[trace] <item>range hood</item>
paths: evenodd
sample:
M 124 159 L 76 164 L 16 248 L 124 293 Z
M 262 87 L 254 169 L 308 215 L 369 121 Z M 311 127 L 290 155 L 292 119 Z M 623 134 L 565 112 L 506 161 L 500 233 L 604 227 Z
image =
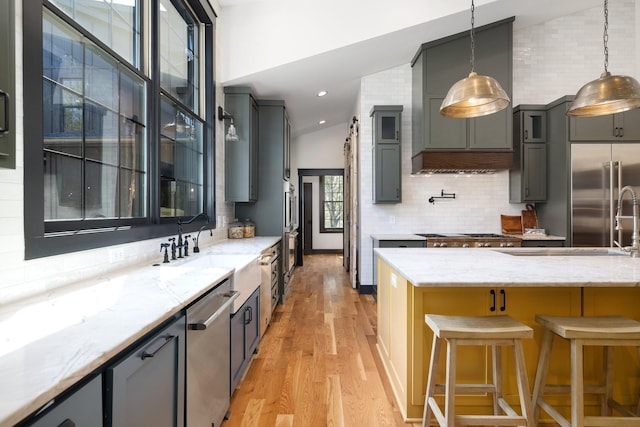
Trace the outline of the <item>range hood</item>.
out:
M 459 174 L 468 173 L 472 174 L 489 173 L 494 173 L 500 170 L 505 170 L 511 168 L 513 157 L 513 151 L 437 151 L 425 150 L 417 154 L 412 157 L 412 174 L 433 174 L 440 173 Z

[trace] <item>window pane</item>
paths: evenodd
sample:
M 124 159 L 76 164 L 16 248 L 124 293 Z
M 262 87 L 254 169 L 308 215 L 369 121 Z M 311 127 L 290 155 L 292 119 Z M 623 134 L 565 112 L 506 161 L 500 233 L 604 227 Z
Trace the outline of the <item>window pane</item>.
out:
M 145 203 L 146 199 L 146 187 L 147 183 L 144 175 L 146 174 L 127 170 L 121 170 L 119 183 L 120 209 L 119 216 L 123 218 L 146 217 L 146 207 Z
M 139 77 L 133 74 L 124 67 L 120 67 L 120 113 L 125 117 L 135 122 L 142 124 L 146 124 L 146 95 L 145 82 Z
M 45 152 L 44 157 L 44 220 L 82 219 L 82 175 L 83 165 L 81 159 Z
M 88 45 L 85 54 L 85 93 L 88 98 L 99 103 L 112 110 L 117 110 L 118 106 L 118 75 L 117 62 L 110 58 L 96 46 Z
M 163 98 L 161 108 L 161 121 L 163 125 L 161 129 L 160 148 L 161 216 L 176 216 L 193 215 L 203 211 L 203 202 L 202 189 L 204 180 L 203 175 L 203 163 L 204 159 L 203 146 L 203 124 L 193 116 L 170 103 L 168 99 Z
M 118 168 L 89 161 L 85 163 L 85 218 L 116 218 L 116 205 L 117 199 L 116 194 L 117 188 Z
M 190 14 L 183 8 L 177 9 L 170 0 L 161 0 L 160 13 L 160 57 L 161 87 L 196 113 L 198 113 L 199 55 L 198 27 Z
M 51 0 L 52 3 L 82 26 L 90 33 L 134 66 L 139 66 L 140 27 L 139 22 L 139 0 Z
M 146 170 L 146 137 L 145 128 L 127 119 L 122 118 L 120 128 L 120 166 L 127 168 L 141 170 Z
M 119 133 L 118 127 L 119 121 L 117 113 L 107 110 L 101 106 L 87 102 L 85 106 L 85 157 L 114 165 L 118 165 L 118 155 Z
M 82 98 L 78 96 L 74 93 L 45 79 L 43 83 L 43 124 L 44 148 L 74 155 L 82 156 L 83 120 Z
M 343 176 L 321 176 L 320 181 L 322 188 L 322 224 L 321 231 L 340 231 L 343 227 Z

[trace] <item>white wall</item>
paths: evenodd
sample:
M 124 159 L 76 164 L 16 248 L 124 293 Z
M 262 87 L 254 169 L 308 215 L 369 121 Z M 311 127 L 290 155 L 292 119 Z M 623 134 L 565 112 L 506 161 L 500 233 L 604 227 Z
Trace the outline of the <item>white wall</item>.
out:
M 360 108 L 360 215 L 360 257 L 359 276 L 361 285 L 372 285 L 372 234 L 430 232 L 500 232 L 500 214 L 520 214 L 521 204 L 508 204 L 509 192 L 508 171 L 491 175 L 465 176 L 451 175 L 411 175 L 411 66 L 405 65 L 364 77 L 361 81 Z M 564 95 L 575 94 L 581 85 L 598 77 L 603 69 L 602 37 L 603 17 L 602 6 L 537 25 L 514 31 L 513 105 L 539 103 L 547 103 Z M 394 205 L 373 205 L 372 200 L 372 127 L 369 115 L 372 105 L 389 104 L 403 105 L 402 120 L 402 203 Z M 635 74 L 638 57 L 635 2 L 631 0 L 620 0 L 609 6 L 609 69 L 615 74 Z M 456 200 L 436 200 L 435 204 L 428 204 L 429 195 L 439 196 L 442 190 L 456 194 Z

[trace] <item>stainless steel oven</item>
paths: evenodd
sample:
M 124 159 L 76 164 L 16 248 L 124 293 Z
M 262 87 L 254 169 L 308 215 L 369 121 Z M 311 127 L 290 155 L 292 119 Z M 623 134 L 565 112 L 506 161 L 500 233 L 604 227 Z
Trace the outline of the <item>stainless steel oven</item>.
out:
M 521 247 L 521 239 L 513 236 L 489 233 L 416 233 L 427 238 L 426 245 L 429 248 L 477 248 L 500 247 Z

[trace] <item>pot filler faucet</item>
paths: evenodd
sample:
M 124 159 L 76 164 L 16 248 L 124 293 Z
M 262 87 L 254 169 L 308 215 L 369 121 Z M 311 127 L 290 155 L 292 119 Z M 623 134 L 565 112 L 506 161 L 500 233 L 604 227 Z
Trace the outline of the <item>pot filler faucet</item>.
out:
M 621 224 L 620 219 L 626 219 L 633 218 L 633 224 L 632 241 L 631 246 L 622 247 L 620 243 L 616 241 L 613 242 L 623 251 L 630 252 L 632 257 L 638 257 L 640 247 L 639 230 L 639 217 L 638 206 L 639 204 L 636 193 L 631 186 L 626 186 L 621 189 L 619 194 L 616 214 L 615 219 L 615 230 L 619 231 L 623 229 Z M 631 194 L 633 210 L 632 216 L 623 216 L 621 215 L 623 196 L 628 192 Z

